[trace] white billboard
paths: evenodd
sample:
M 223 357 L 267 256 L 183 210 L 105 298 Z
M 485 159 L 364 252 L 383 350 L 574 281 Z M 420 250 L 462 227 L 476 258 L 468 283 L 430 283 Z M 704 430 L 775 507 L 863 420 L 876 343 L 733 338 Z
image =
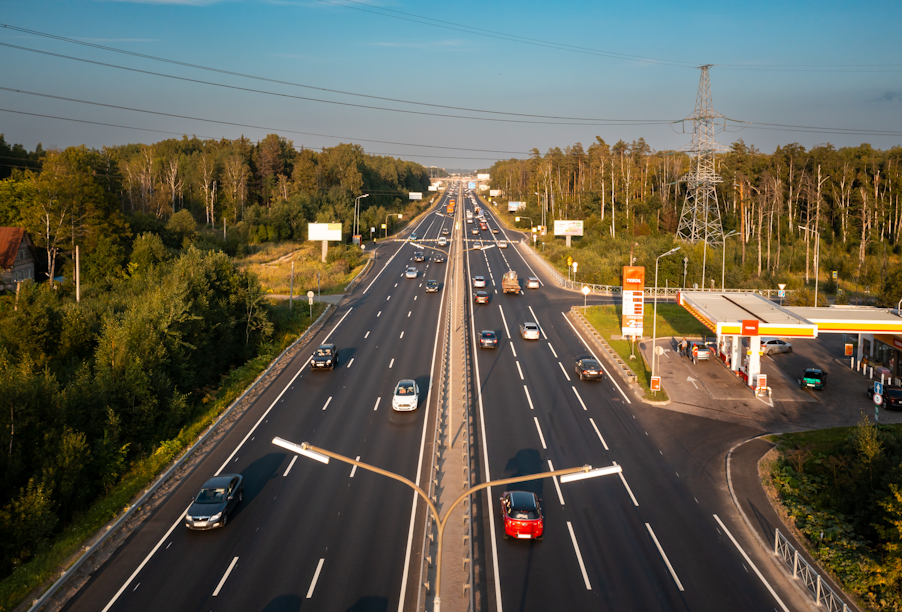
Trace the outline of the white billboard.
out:
M 554 236 L 583 236 L 583 221 L 581 220 L 576 221 L 572 220 L 554 220 Z
M 409 199 L 412 200 L 418 200 L 422 199 L 422 192 L 409 192 Z
M 526 208 L 526 202 L 518 201 L 508 201 L 508 212 L 515 212 Z
M 489 190 L 489 186 L 484 184 L 480 184 L 479 186 L 479 190 L 482 191 L 484 191 Z
M 342 241 L 342 223 L 308 223 L 308 240 L 315 241 Z
M 490 174 L 477 174 L 477 179 L 481 181 L 485 181 L 490 180 Z
M 490 197 L 497 197 L 501 196 L 501 190 L 496 189 L 492 189 L 491 191 L 490 189 Z
M 438 190 L 438 185 L 430 185 L 428 188 L 428 190 L 434 192 Z

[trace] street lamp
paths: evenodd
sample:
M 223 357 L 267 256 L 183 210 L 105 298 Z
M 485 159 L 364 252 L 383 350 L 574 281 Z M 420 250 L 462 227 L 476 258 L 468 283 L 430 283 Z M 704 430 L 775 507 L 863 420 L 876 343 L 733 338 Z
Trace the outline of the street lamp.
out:
M 590 292 L 589 286 L 585 285 L 584 285 L 581 291 L 583 291 L 582 292 L 584 296 L 584 316 L 587 310 L 587 296 Z
M 820 238 L 819 234 L 813 229 L 801 226 L 797 226 L 802 230 L 815 233 L 816 237 L 816 242 L 814 259 L 815 275 L 815 288 L 814 307 L 817 307 L 818 291 L 819 267 L 819 242 Z
M 272 440 L 273 444 L 315 460 L 327 464 L 331 458 L 383 475 L 403 483 L 413 489 L 427 504 L 438 529 L 436 560 L 436 585 L 434 603 L 434 612 L 440 612 L 440 597 L 443 535 L 448 519 L 456 506 L 474 493 L 490 487 L 542 479 L 559 475 L 562 483 L 614 474 L 622 472 L 622 467 L 618 465 L 597 468 L 587 465 L 512 478 L 502 479 L 483 483 L 466 490 L 445 511 L 444 517 L 440 517 L 437 508 L 424 490 L 411 481 L 397 474 L 303 442 L 299 445 L 277 437 Z
M 654 297 L 653 320 L 653 332 L 652 355 L 652 377 L 654 378 L 655 374 L 656 356 L 656 325 L 657 317 L 656 312 L 657 304 L 658 270 L 659 260 L 663 257 L 670 255 L 680 250 L 679 246 L 661 255 L 656 258 L 655 273 L 655 288 Z
M 722 277 L 722 291 L 726 290 L 725 289 L 725 262 L 726 242 L 726 238 L 738 235 L 738 232 L 734 230 L 724 236 L 723 247 Z
M 531 218 L 526 216 L 518 216 L 516 217 L 515 218 L 515 222 L 519 223 L 521 219 L 528 219 L 530 222 L 530 228 L 532 231 L 533 223 L 533 222 Z
M 688 256 L 687 256 L 683 258 L 684 268 L 684 272 L 683 277 L 684 275 L 683 284 L 683 289 L 686 289 L 686 279 L 688 268 L 688 264 L 689 260 Z
M 362 198 L 368 197 L 369 194 L 364 194 L 359 196 L 355 200 L 355 213 L 354 230 L 353 235 L 357 235 L 359 232 L 359 203 Z
M 395 213 L 390 213 L 386 216 L 386 220 L 384 225 L 385 229 L 385 236 L 383 237 L 387 237 L 387 224 L 388 218 L 394 216 Z M 397 214 L 398 220 L 402 219 L 403 215 L 404 214 Z

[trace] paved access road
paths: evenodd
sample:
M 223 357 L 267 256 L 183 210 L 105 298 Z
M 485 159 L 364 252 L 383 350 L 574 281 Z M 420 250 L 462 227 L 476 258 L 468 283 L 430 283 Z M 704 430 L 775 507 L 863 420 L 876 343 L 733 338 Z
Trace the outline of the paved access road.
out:
M 566 484 L 547 479 L 515 487 L 533 491 L 544 500 L 545 534 L 542 542 L 503 539 L 497 501 L 504 489 L 492 489 L 489 500 L 492 516 L 482 516 L 490 541 L 484 543 L 485 557 L 496 562 L 489 572 L 488 603 L 493 610 L 765 610 L 798 609 L 806 604 L 749 537 L 726 491 L 723 457 L 732 445 L 758 433 L 752 429 L 658 409 L 643 404 L 608 377 L 602 382 L 581 382 L 574 371 L 575 359 L 591 354 L 564 314 L 572 304 L 582 303 L 582 295 L 552 286 L 521 244 L 504 250 L 492 248 L 467 252 L 468 276 L 486 276 L 490 304 L 473 306 L 473 330 L 492 329 L 502 338 L 498 349 L 477 349 L 476 369 L 481 393 L 477 405 L 484 462 L 479 480 L 504 478 L 587 464 L 597 467 L 617 463 L 623 467 L 623 478 L 612 476 Z M 521 297 L 501 293 L 500 278 L 509 268 L 546 281 L 540 290 L 525 290 Z M 482 240 L 521 239 L 505 231 L 489 210 L 489 231 L 479 232 Z M 521 339 L 518 324 L 535 320 L 543 330 L 539 341 Z M 746 559 L 737 544 L 752 558 Z
M 444 281 L 446 264 L 413 263 L 414 246 L 401 241 L 380 245 L 375 267 L 318 334 L 311 348 L 327 340 L 340 348 L 340 366 L 333 371 L 309 372 L 309 350 L 298 356 L 231 431 L 67 605 L 66 610 L 178 611 L 325 610 L 397 610 L 403 604 L 409 609 L 418 594 L 419 567 L 407 563 L 417 524 L 422 543 L 422 520 L 412 521 L 413 492 L 402 484 L 333 460 L 328 466 L 287 452 L 270 442 L 276 435 L 298 443 L 305 441 L 400 474 L 412 480 L 425 480 L 419 469 L 423 454 L 430 452 L 432 427 L 424 426 L 434 415 L 435 391 L 430 394 L 440 319 L 443 292 L 425 294 L 426 279 Z M 187 531 L 180 518 L 205 480 L 218 472 L 244 475 L 244 498 L 223 529 L 204 532 Z M 390 399 L 395 384 L 402 378 L 415 378 L 422 394 L 417 412 L 393 413 Z M 452 220 L 437 213 L 445 198 L 410 230 L 433 240 Z M 404 278 L 405 269 L 412 264 L 420 270 L 417 279 Z

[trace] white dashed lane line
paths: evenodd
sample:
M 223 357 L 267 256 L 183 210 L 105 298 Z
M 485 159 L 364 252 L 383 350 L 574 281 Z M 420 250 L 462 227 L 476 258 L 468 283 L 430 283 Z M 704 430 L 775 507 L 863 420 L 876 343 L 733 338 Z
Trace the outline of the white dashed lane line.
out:
M 332 399 L 332 396 L 330 396 L 327 400 L 322 410 L 325 411 Z
M 299 455 L 295 454 L 283 474 L 283 477 L 286 477 L 288 475 L 296 460 Z
M 511 346 L 510 344 L 513 354 L 513 355 L 516 359 L 517 356 L 515 348 L 512 343 Z
M 374 410 L 375 411 L 377 410 L 381 400 L 381 396 L 379 397 L 378 397 L 375 403 Z
M 592 418 L 588 418 L 593 427 L 597 435 L 606 451 L 610 450 L 609 449 L 606 443 L 594 421 Z
M 645 523 L 648 531 L 667 567 L 678 588 L 682 592 L 685 590 L 670 562 L 659 542 L 649 523 Z
M 366 331 L 368 332 L 366 333 L 364 338 L 366 339 L 366 337 L 367 339 L 370 333 L 370 331 Z
M 213 597 L 217 597 L 225 583 L 231 572 L 234 568 L 237 562 L 239 557 L 234 557 L 212 595 Z
M 522 370 L 518 361 L 516 363 L 515 361 L 518 371 L 519 375 L 522 381 L 523 379 L 524 381 L 524 376 L 522 372 Z
M 409 318 L 411 315 L 412 311 L 409 311 L 407 317 Z
M 386 299 L 386 301 L 389 301 L 391 296 L 392 295 L 388 295 Z
M 527 388 L 524 384 L 524 390 L 526 394 L 527 399 L 529 403 L 530 407 L 531 410 L 535 410 Z
M 542 326 L 539 322 L 537 317 L 531 306 L 527 306 L 533 316 L 535 322 L 539 328 L 541 332 L 543 337 L 547 340 L 547 335 L 546 335 Z
M 639 505 L 630 488 L 621 470 L 619 475 L 635 507 L 638 507 Z M 618 465 L 616 461 L 612 461 L 613 465 Z
M 556 476 L 552 476 L 552 479 L 560 502 L 562 506 L 565 504 L 557 478 Z M 547 460 L 550 471 L 555 471 L 551 460 Z
M 349 362 L 347 366 L 347 368 L 350 368 L 352 365 L 354 361 L 354 358 L 352 358 Z
M 539 435 L 542 446 L 542 448 L 547 450 L 547 448 L 545 440 L 539 423 L 537 417 L 534 417 L 534 421 Z
M 558 362 L 558 364 L 563 373 L 567 380 L 568 381 L 570 381 L 570 378 L 568 374 L 561 363 L 562 362 Z
M 575 552 L 587 590 L 591 590 L 591 586 L 580 551 L 571 522 L 567 520 L 567 525 Z
M 358 466 L 357 465 L 353 465 L 350 475 L 350 478 L 353 478 L 356 472 Z M 358 461 L 360 460 L 360 456 L 356 456 L 356 461 Z
M 317 567 L 310 586 L 306 595 L 307 600 L 312 597 L 314 590 L 322 568 L 324 563 L 324 558 L 321 558 L 318 563 Z
M 398 339 L 403 339 L 404 335 L 404 334 L 403 330 L 400 335 L 400 338 Z
M 394 358 L 392 359 L 391 360 L 389 366 L 390 370 L 392 367 L 394 362 Z
M 587 408 L 576 389 L 572 385 L 572 389 L 585 412 Z
M 377 318 L 381 316 L 381 311 L 382 310 L 378 311 L 377 316 Z
M 551 351 L 556 359 L 559 358 L 551 343 L 548 343 L 548 345 Z

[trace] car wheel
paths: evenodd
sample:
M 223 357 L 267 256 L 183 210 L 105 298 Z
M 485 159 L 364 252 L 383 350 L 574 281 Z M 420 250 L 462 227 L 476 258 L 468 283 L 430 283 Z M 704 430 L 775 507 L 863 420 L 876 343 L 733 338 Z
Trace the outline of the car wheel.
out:
M 223 514 L 221 521 L 221 527 L 225 527 L 227 523 L 228 516 L 227 514 Z
M 792 349 L 793 350 L 791 346 L 790 346 L 787 351 L 788 353 L 792 353 Z
M 238 497 L 238 501 L 239 503 L 243 501 L 243 488 L 239 490 Z
M 509 539 L 510 537 L 506 531 L 504 531 L 503 534 L 503 539 Z
M 579 377 L 582 382 L 584 380 L 584 376 L 581 374 L 580 373 Z
M 542 541 L 543 540 L 543 536 L 537 536 L 535 539 L 538 541 Z

